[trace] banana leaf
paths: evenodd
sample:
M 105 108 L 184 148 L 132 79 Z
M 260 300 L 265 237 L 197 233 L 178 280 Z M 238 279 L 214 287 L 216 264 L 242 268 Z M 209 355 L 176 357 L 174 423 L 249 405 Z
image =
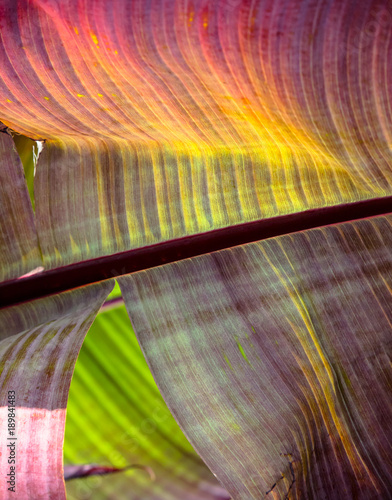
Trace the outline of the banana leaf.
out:
M 0 498 L 32 498 L 36 499 L 65 498 L 62 458 L 62 449 L 68 392 L 75 361 L 84 338 L 94 318 L 113 285 L 107 282 L 42 299 L 0 310 L 1 339 L 0 343 L 1 365 L 0 414 L 2 450 L 0 458 L 1 481 L 0 488 Z
M 130 275 L 119 279 L 127 307 L 140 343 L 167 404 L 196 449 L 234 498 L 262 498 L 270 493 L 277 498 L 388 498 L 391 490 L 391 436 L 389 423 L 392 418 L 390 363 L 392 306 L 391 216 L 317 229 L 233 248 Z
M 166 403 L 195 450 L 233 498 L 389 498 L 391 489 L 390 435 L 391 419 L 391 238 L 390 215 L 392 207 L 391 134 L 391 7 L 388 1 L 320 0 L 191 0 L 99 0 L 1 0 L 0 5 L 0 303 L 2 318 L 2 418 L 7 418 L 7 392 L 15 390 L 23 443 L 18 450 L 18 498 L 62 498 L 64 491 L 61 451 L 65 404 L 72 370 L 85 334 L 114 282 L 97 283 L 117 276 L 140 345 Z M 141 494 L 185 498 L 196 493 L 197 478 L 211 477 L 200 464 L 189 468 L 191 490 L 175 489 L 180 474 L 172 471 L 172 482 L 141 493 L 136 479 L 133 496 L 125 487 L 144 470 L 96 476 L 104 484 L 102 497 L 139 498 Z M 101 453 L 66 465 L 122 469 L 138 460 L 114 463 L 103 451 L 111 425 L 106 414 L 99 432 L 89 431 Z M 39 159 L 35 150 L 32 170 L 22 166 L 10 134 L 21 134 L 43 145 Z M 115 422 L 132 427 L 134 411 L 125 419 L 126 403 L 134 398 L 119 377 L 124 406 Z M 146 454 L 162 472 L 168 464 L 158 461 L 159 445 L 148 444 Z M 80 368 L 82 378 L 104 369 L 106 352 L 99 362 Z M 58 365 L 59 379 L 44 374 L 48 358 Z M 69 340 L 58 334 L 45 347 L 53 329 L 69 329 Z M 25 466 L 32 449 L 41 473 Z M 14 498 L 3 481 L 2 498 Z M 6 425 L 2 425 L 2 449 L 6 449 Z M 3 478 L 9 465 L 2 450 Z M 53 426 L 50 411 L 60 411 Z M 113 479 L 118 486 L 112 491 L 106 484 Z M 48 424 L 35 417 L 42 412 Z M 82 425 L 93 426 L 93 416 Z

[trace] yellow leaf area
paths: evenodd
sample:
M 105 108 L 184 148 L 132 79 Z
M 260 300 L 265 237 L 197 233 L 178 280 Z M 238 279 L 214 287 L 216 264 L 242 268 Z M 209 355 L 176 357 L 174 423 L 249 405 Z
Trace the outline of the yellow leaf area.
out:
M 312 155 L 295 156 L 286 149 L 270 151 L 259 148 L 251 150 L 230 149 L 226 147 L 205 149 L 180 143 L 170 146 L 153 143 L 136 145 L 125 140 L 77 138 L 47 142 L 39 160 L 35 184 L 37 228 L 46 268 L 109 254 L 233 225 L 296 212 L 387 195 L 390 191 L 376 182 L 371 171 L 349 171 L 319 157 L 319 164 L 315 164 Z
M 60 7 L 54 2 L 39 2 L 28 6 L 19 22 L 9 21 L 1 48 L 3 64 L 0 69 L 0 116 L 8 126 L 31 137 L 48 139 L 37 166 L 36 189 L 38 231 L 46 268 L 246 222 L 318 208 L 392 195 L 390 113 L 385 26 L 371 43 L 355 47 L 350 38 L 366 29 L 352 15 L 347 1 L 340 5 L 339 18 L 351 21 L 336 25 L 336 8 L 291 2 L 292 8 L 271 13 L 265 1 L 252 7 L 214 2 L 196 6 L 178 2 L 171 8 L 169 4 L 137 2 L 118 2 L 115 18 L 108 20 L 105 1 L 94 8 L 94 23 L 86 5 Z M 312 23 L 303 20 L 320 18 L 319 30 L 313 33 Z M 20 52 L 18 33 L 26 50 Z
M 271 11 L 267 2 L 257 2 L 251 7 L 239 2 L 208 2 L 198 5 L 175 2 L 175 7 L 155 1 L 151 4 L 138 0 L 131 3 L 119 2 L 114 20 L 106 17 L 107 0 L 94 8 L 94 23 L 87 5 L 58 7 L 56 2 L 36 2 L 15 25 L 7 24 L 2 51 L 0 114 L 6 124 L 27 135 L 37 138 L 69 140 L 78 137 L 127 142 L 136 149 L 154 156 L 157 147 L 172 154 L 185 155 L 203 163 L 209 183 L 216 181 L 216 175 L 208 165 L 212 158 L 220 162 L 224 176 L 230 169 L 230 160 L 221 161 L 221 157 L 232 157 L 241 171 L 241 158 L 255 166 L 245 182 L 239 179 L 235 189 L 252 189 L 251 182 L 268 184 L 273 192 L 269 198 L 254 189 L 262 210 L 258 217 L 269 216 L 268 207 L 275 204 L 285 212 L 391 194 L 390 109 L 388 85 L 387 29 L 382 23 L 377 37 L 357 47 L 352 39 L 366 37 L 366 21 L 352 16 L 348 1 L 330 9 L 327 4 L 305 5 L 299 0 L 291 1 L 291 9 Z M 251 195 L 240 203 L 244 214 L 255 204 Z M 25 50 L 20 54 L 19 39 L 14 33 L 19 33 Z M 372 20 L 375 14 L 373 6 L 366 15 Z M 313 29 L 313 19 L 319 20 L 318 29 Z M 336 14 L 343 21 L 337 26 Z M 11 57 L 18 49 L 18 58 Z

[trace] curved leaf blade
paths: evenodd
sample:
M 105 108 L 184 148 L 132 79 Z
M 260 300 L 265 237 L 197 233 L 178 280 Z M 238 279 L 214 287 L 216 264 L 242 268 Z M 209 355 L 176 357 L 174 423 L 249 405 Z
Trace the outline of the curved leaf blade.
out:
M 120 284 L 130 317 L 155 379 L 169 407 L 192 444 L 235 499 L 257 498 L 270 494 L 276 497 L 349 499 L 354 498 L 383 498 L 388 497 L 392 483 L 390 422 L 392 418 L 390 397 L 391 367 L 391 311 L 392 242 L 391 215 L 312 230 L 241 246 L 120 278 Z
M 14 474 L 14 483 L 3 480 L 0 484 L 0 495 L 2 499 L 23 498 L 45 499 L 50 498 L 65 498 L 62 459 L 62 449 L 68 391 L 75 362 L 85 335 L 94 318 L 113 285 L 108 282 L 13 307 L 0 310 L 0 384 L 0 423 L 2 431 L 2 452 L 0 456 L 0 469 L 3 479 Z
M 358 16 L 351 0 L 314 3 L 297 0 L 274 2 L 263 0 L 250 4 L 244 1 L 153 2 L 116 0 L 115 16 L 109 15 L 112 1 L 104 0 L 92 8 L 81 0 L 64 3 L 57 0 L 17 0 L 5 0 L 2 7 L 6 21 L 0 49 L 0 91 L 5 100 L 0 105 L 0 116 L 14 129 L 36 138 L 47 139 L 47 149 L 39 163 L 36 194 L 39 236 L 46 267 L 52 267 L 245 222 L 327 206 L 392 195 L 389 96 L 390 92 L 388 45 L 391 24 L 385 23 L 385 17 L 392 14 L 375 0 L 367 0 Z M 369 39 L 367 26 L 379 19 L 377 33 Z
M 181 148 L 165 146 L 139 145 L 132 142 L 95 139 L 73 139 L 58 141 L 47 141 L 38 163 L 35 187 L 37 228 L 45 266 L 48 269 L 196 234 L 271 217 L 392 194 L 388 186 L 380 191 L 373 182 L 371 170 L 363 172 L 360 178 L 353 170 L 351 174 L 357 185 L 351 189 L 348 179 L 341 181 L 347 188 L 338 190 L 334 173 L 324 179 L 322 184 L 317 181 L 309 183 L 299 181 L 292 185 L 285 184 L 283 197 L 281 183 L 273 184 L 266 177 L 268 168 L 260 153 L 235 150 L 212 151 L 208 154 L 198 151 L 181 152 Z M 276 164 L 272 168 L 285 176 L 294 165 Z M 298 203 L 294 201 L 301 190 L 307 193 Z M 325 190 L 323 199 L 314 194 L 318 188 Z

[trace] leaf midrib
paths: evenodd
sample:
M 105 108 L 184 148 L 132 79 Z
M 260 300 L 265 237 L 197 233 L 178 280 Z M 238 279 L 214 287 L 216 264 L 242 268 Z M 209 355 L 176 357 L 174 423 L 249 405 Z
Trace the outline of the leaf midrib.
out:
M 209 253 L 252 242 L 334 224 L 383 215 L 392 212 L 392 196 L 321 208 L 272 218 L 249 222 L 151 245 L 76 263 L 42 272 L 29 277 L 11 280 L 0 283 L 0 307 L 6 307 L 109 279 Z

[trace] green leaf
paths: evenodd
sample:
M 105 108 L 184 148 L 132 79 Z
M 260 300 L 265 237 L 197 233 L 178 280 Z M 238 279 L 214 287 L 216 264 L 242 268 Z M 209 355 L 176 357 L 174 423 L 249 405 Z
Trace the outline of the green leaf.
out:
M 35 209 L 34 188 L 34 179 L 37 160 L 38 160 L 39 152 L 43 145 L 38 146 L 38 143 L 20 134 L 14 134 L 13 137 L 16 149 L 18 153 L 23 166 L 27 186 L 33 210 Z
M 392 218 L 388 216 L 317 229 L 229 249 L 123 277 L 119 281 L 134 328 L 156 381 L 170 409 L 198 453 L 235 499 L 261 498 L 270 493 L 277 498 L 387 498 L 392 485 L 390 461 L 392 408 L 390 401 L 391 378 L 392 264 Z
M 136 340 L 124 306 L 99 313 L 90 330 L 79 355 L 71 385 L 68 403 L 64 450 L 64 459 L 67 466 L 74 464 L 93 464 L 120 469 L 138 463 L 139 470 L 132 468 L 127 472 L 96 478 L 75 480 L 67 484 L 68 499 L 104 499 L 112 497 L 119 499 L 158 499 L 221 500 L 225 492 L 189 444 L 168 409 L 160 394 Z M 213 495 L 214 491 L 220 492 L 221 496 Z

